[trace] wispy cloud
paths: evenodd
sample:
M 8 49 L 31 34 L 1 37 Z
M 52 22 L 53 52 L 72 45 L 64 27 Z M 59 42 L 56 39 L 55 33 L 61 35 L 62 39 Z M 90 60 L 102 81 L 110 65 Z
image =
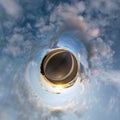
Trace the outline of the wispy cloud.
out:
M 110 69 L 112 70 L 106 70 L 108 69 L 104 70 L 106 69 L 102 70 L 102 69 L 97 72 L 99 73 L 96 73 L 96 77 L 97 76 L 101 79 L 99 80 L 103 80 L 106 84 L 111 84 L 115 85 L 118 89 L 120 92 L 120 70 L 114 70 Z

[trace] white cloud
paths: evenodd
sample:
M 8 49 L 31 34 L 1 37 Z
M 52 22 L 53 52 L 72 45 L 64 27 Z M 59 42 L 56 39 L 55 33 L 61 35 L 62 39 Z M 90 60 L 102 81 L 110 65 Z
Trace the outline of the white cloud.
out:
M 115 97 L 111 97 L 109 101 L 108 108 L 108 112 L 110 112 L 116 109 L 115 108 L 117 102 L 117 98 Z
M 21 51 L 19 47 L 11 45 L 12 46 L 8 45 L 7 48 L 4 49 L 4 52 L 10 54 L 11 54 L 15 57 L 20 54 L 20 50 Z
M 17 2 L 18 1 L 12 0 L 0 0 L 0 3 L 9 15 L 16 17 L 18 17 L 20 14 L 21 9 Z
M 119 87 L 117 88 L 120 88 L 120 71 L 118 70 L 119 71 L 115 70 L 111 70 L 109 71 L 110 70 L 106 71 L 105 73 L 105 70 L 102 74 L 103 76 L 107 83 L 107 81 L 113 82 L 113 84 L 114 84 Z
M 44 19 L 42 18 L 40 18 L 35 25 L 36 28 L 38 28 L 38 30 L 37 34 L 40 35 L 45 34 L 47 32 L 53 31 L 53 30 L 55 26 L 55 25 L 52 24 L 46 25 Z
M 91 4 L 90 4 L 92 8 L 99 9 L 104 6 L 103 10 L 102 8 L 101 11 L 105 13 L 109 13 L 114 9 L 118 7 L 116 3 L 116 0 L 112 1 L 114 0 L 106 0 L 108 1 L 102 0 L 98 0 L 100 1 L 91 1 Z
M 8 44 L 7 45 L 3 50 L 4 53 L 11 54 L 15 57 L 17 56 L 22 52 L 23 52 L 21 48 L 23 46 L 24 42 L 24 40 L 23 35 L 15 33 L 9 38 L 8 39 Z
M 120 70 L 105 69 L 104 69 L 103 67 L 103 69 L 99 69 L 94 72 L 95 79 L 105 81 L 103 82 L 107 85 L 111 84 L 114 85 L 120 92 Z
M 79 4 L 71 5 L 71 6 L 66 4 L 60 5 L 57 7 L 51 16 L 51 21 L 56 20 L 62 21 L 60 20 L 64 21 L 62 22 L 62 26 L 59 26 L 61 30 L 62 29 L 63 31 L 68 30 L 80 30 L 81 32 L 85 32 L 87 28 L 87 23 L 85 23 L 84 18 L 81 16 L 77 14 L 81 12 L 82 12 L 86 9 L 85 8 L 83 4 L 84 3 L 77 3 Z M 82 6 L 84 9 L 82 10 L 81 11 Z
M 89 35 L 92 37 L 98 37 L 99 33 L 99 29 L 98 28 L 94 29 L 96 28 L 92 29 L 89 31 Z

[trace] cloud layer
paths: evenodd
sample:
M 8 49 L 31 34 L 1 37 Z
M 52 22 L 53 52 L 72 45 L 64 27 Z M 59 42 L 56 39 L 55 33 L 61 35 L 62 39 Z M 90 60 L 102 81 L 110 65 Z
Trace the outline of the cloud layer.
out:
M 91 111 L 92 106 L 95 110 L 94 104 L 101 105 L 96 103 L 98 97 L 97 93 L 99 93 L 96 88 L 93 84 L 97 85 L 98 81 L 101 85 L 101 81 L 103 81 L 108 85 L 112 84 L 118 89 L 120 86 L 120 78 L 119 71 L 112 69 L 114 58 L 113 58 L 115 51 L 112 50 L 112 46 L 114 42 L 110 37 L 109 39 L 106 28 L 111 25 L 111 19 L 119 17 L 114 15 L 114 12 L 119 9 L 119 2 L 116 0 L 115 1 L 111 0 L 106 1 L 102 0 L 98 1 L 76 1 L 71 4 L 65 3 L 63 2 L 59 3 L 43 2 L 38 0 L 34 1 L 24 0 L 26 1 L 10 0 L 0 0 L 0 7 L 1 11 L 0 20 L 0 54 L 1 58 L 0 63 L 0 114 L 4 120 L 10 119 L 13 120 L 20 119 L 25 120 L 27 119 L 32 120 L 36 120 L 40 119 L 45 120 L 52 120 L 81 119 L 90 119 L 93 117 Z M 71 99 L 71 104 L 62 109 L 61 107 L 50 109 L 46 108 L 41 102 L 42 98 L 37 96 L 35 93 L 31 93 L 27 88 L 27 84 L 25 80 L 25 71 L 28 64 L 33 59 L 36 52 L 44 47 L 48 48 L 46 47 L 52 42 L 56 42 L 57 38 L 64 32 L 76 32 L 76 37 L 80 39 L 83 43 L 88 53 L 88 58 L 89 68 L 92 77 L 91 82 L 96 80 L 96 83 L 89 85 L 87 83 L 85 94 L 77 97 L 77 102 Z M 111 110 L 118 105 L 115 97 L 111 97 L 109 101 L 108 109 Z M 94 89 L 96 89 L 96 93 L 95 94 Z M 91 116 L 87 115 L 88 112 Z

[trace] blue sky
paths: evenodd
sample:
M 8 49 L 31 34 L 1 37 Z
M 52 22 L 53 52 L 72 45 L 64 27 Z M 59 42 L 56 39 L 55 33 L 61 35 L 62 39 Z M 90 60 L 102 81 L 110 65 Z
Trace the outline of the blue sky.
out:
M 33 0 L 0 0 L 0 75 L 0 120 L 71 120 L 107 120 L 119 120 L 120 118 L 120 80 L 120 50 L 119 46 L 120 30 L 120 7 L 119 9 L 120 4 L 119 0 L 81 0 Z M 78 59 L 85 69 L 85 79 L 80 84 L 79 80 L 70 88 L 62 90 L 61 94 L 55 94 L 54 91 L 61 91 L 58 89 L 50 88 L 43 83 L 38 84 L 42 79 L 39 75 L 39 71 L 40 61 L 47 51 L 51 50 L 52 48 L 57 46 L 72 50 L 77 55 L 78 53 Z

